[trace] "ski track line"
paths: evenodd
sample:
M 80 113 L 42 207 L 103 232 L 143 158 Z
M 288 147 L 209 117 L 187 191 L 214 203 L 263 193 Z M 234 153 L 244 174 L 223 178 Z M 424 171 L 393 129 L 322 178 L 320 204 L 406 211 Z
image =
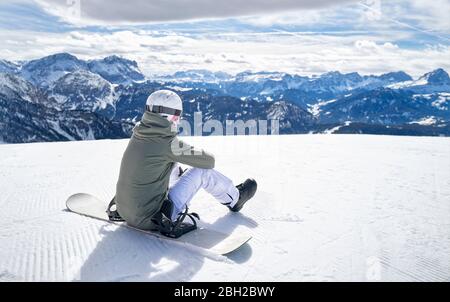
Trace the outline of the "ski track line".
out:
M 36 218 L 42 217 L 50 214 L 53 209 L 48 202 L 48 198 L 43 194 L 41 190 L 37 190 L 34 194 L 30 195 L 29 199 L 33 198 L 32 201 L 26 200 L 20 201 L 18 206 L 16 209 L 15 214 L 11 217 L 22 221 L 27 221 L 31 219 Z M 43 193 L 48 194 L 47 191 Z
M 29 231 L 32 228 L 41 229 L 39 228 L 48 227 L 42 225 L 42 222 L 49 222 L 57 224 L 61 227 L 61 222 L 57 220 L 50 220 L 47 218 L 57 217 L 59 218 L 61 214 L 59 213 L 53 213 L 26 219 L 18 219 L 14 218 L 8 221 L 6 218 L 4 221 L 6 226 L 2 229 L 2 233 L 7 235 L 1 236 L 6 237 L 14 237 L 15 233 L 21 233 L 25 231 Z M 57 231 L 57 228 L 52 231 Z
M 82 233 L 87 226 L 83 225 L 79 228 L 73 230 L 71 238 L 72 238 L 72 251 L 73 255 L 70 259 L 70 273 L 72 274 L 71 278 L 80 278 L 80 274 L 82 266 L 82 264 L 88 260 L 85 256 L 85 249 L 88 248 L 84 242 Z
M 32 247 L 28 253 L 28 258 L 24 264 L 26 271 L 25 280 L 28 281 L 32 281 L 34 276 L 34 268 L 37 261 L 36 260 L 36 252 L 34 249 L 34 248 L 36 245 L 36 240 L 37 236 L 33 236 L 33 238 L 29 241 L 32 243 L 31 247 Z
M 22 259 L 22 264 L 24 268 L 24 273 L 25 271 L 24 277 L 25 281 L 31 281 L 32 279 L 32 272 L 34 264 L 34 257 L 35 259 L 33 248 L 36 238 L 34 235 L 32 238 L 27 238 L 27 242 L 28 241 L 30 245 L 30 249 L 26 251 L 26 255 L 27 256 Z
M 406 277 L 405 281 L 410 281 L 412 280 L 420 282 L 427 282 L 427 280 L 425 279 L 423 279 L 415 274 L 414 272 L 410 272 L 409 270 L 404 270 L 397 267 L 393 265 L 389 259 L 390 258 L 384 257 L 386 256 L 382 256 L 378 259 L 380 259 L 380 263 L 384 264 L 387 267 L 398 274 L 403 276 Z
M 27 275 L 27 269 L 31 252 L 30 250 L 26 250 L 25 254 L 19 255 L 14 254 L 13 256 L 15 260 L 16 258 L 17 265 L 19 269 L 18 272 L 21 277 L 22 281 L 26 281 Z M 19 242 L 16 238 L 16 245 L 13 251 L 15 251 L 20 248 L 21 249 L 23 248 L 20 244 L 19 246 Z M 27 238 L 30 236 L 26 236 L 26 241 L 32 242 L 32 237 L 31 239 Z M 30 235 L 34 235 L 32 231 Z
M 37 256 L 36 258 L 37 262 L 35 268 L 35 272 L 34 279 L 45 281 L 48 281 L 47 273 L 47 269 L 45 269 L 51 265 L 48 261 L 47 252 L 47 248 L 46 236 L 45 232 L 38 232 L 38 237 L 37 235 L 38 240 L 36 245 L 35 245 L 37 252 Z
M 62 264 L 60 260 L 61 260 L 61 256 L 60 241 L 59 236 L 55 236 L 53 233 L 50 237 L 50 245 L 52 253 L 50 253 L 51 261 L 53 265 L 53 270 L 52 270 L 50 275 L 50 279 L 54 282 L 58 280 L 62 280 L 62 278 L 59 270 L 61 269 Z
M 38 279 L 44 281 L 50 281 L 51 276 L 53 269 L 54 271 L 53 257 L 50 257 L 49 252 L 52 253 L 55 251 L 50 250 L 49 233 L 45 232 L 39 232 L 39 243 L 38 247 L 39 255 L 38 260 L 39 258 L 39 266 L 40 276 L 38 276 Z
M 87 225 L 80 229 L 78 233 L 81 237 L 80 246 L 84 252 L 86 248 L 90 250 L 91 248 L 95 248 L 98 243 L 101 243 L 102 239 L 101 232 L 102 226 L 89 223 L 91 222 L 87 220 Z M 96 238 L 97 236 L 101 238 Z
M 68 271 L 66 271 L 67 278 L 70 279 L 75 277 L 70 273 L 72 273 L 74 262 L 77 256 L 76 248 L 74 243 L 75 237 L 74 232 L 70 232 L 67 237 L 67 240 L 65 240 L 66 246 L 67 257 L 66 261 L 68 262 L 69 268 L 68 266 Z
M 46 270 L 45 269 L 46 276 L 43 280 L 52 281 L 56 280 L 57 267 L 56 260 L 57 256 L 58 258 L 58 251 L 54 242 L 54 234 L 48 233 L 44 233 L 45 235 L 46 247 L 44 251 L 45 258 L 46 260 L 43 264 L 47 263 L 49 264 L 45 266 Z
M 442 267 L 438 264 L 435 264 L 424 258 L 420 257 L 418 257 L 416 267 L 421 268 L 420 273 L 426 273 L 426 275 L 430 277 L 430 281 L 445 281 L 449 279 L 449 275 L 445 275 L 445 270 L 440 268 Z
M 64 257 L 63 252 L 64 252 L 63 243 L 66 240 L 60 240 L 59 235 L 57 238 L 53 237 L 53 248 L 52 250 L 56 251 L 55 260 L 55 266 L 54 281 L 64 281 L 64 273 L 63 266 L 64 260 L 63 262 Z
M 81 267 L 78 268 L 80 271 L 79 277 L 82 282 L 83 280 L 82 271 L 84 267 L 92 262 L 92 256 L 99 253 L 97 249 L 104 244 L 105 236 L 108 236 L 102 234 L 104 226 L 99 224 L 93 223 L 90 221 L 88 221 L 88 225 L 82 229 L 82 231 L 78 233 L 81 237 L 82 246 L 84 253 L 83 257 L 84 261 L 82 261 Z M 105 262 L 111 262 L 110 258 L 113 258 L 115 254 L 116 246 L 108 246 L 102 250 L 100 252 L 103 257 Z M 89 281 L 93 278 L 87 277 Z M 119 246 L 122 243 L 118 242 Z
M 441 266 L 438 259 L 434 259 L 418 256 L 418 260 L 428 264 L 429 265 L 433 267 L 438 267 L 438 269 L 440 272 L 444 271 L 440 269 Z M 443 276 L 445 276 L 445 278 L 449 278 L 450 272 L 450 265 L 446 265 L 448 266 L 443 270 L 448 274 Z
M 11 240 L 8 252 L 9 253 L 5 253 L 5 255 L 0 256 L 0 265 L 3 269 L 3 270 L 0 274 L 0 282 L 5 280 L 4 279 L 1 275 L 6 274 L 5 276 L 8 277 L 8 275 L 13 274 L 18 272 L 19 270 L 16 259 L 17 258 L 10 255 L 11 251 L 15 251 L 17 248 L 17 240 Z
M 68 240 L 67 241 L 67 249 L 68 257 L 66 260 L 68 265 L 69 266 L 65 268 L 66 270 L 66 275 L 69 280 L 73 280 L 76 276 L 74 275 L 79 272 L 79 267 L 74 267 L 78 264 L 78 260 L 82 260 L 82 256 L 78 250 L 78 246 L 76 243 L 77 237 L 76 239 L 77 233 L 78 231 L 79 233 L 79 229 L 70 228 L 67 235 Z M 82 224 L 79 228 L 83 228 Z
M 428 271 L 426 270 L 419 270 L 417 269 L 417 265 L 410 265 L 412 266 L 407 269 L 408 273 L 414 276 L 418 279 L 420 279 L 424 281 L 425 282 L 433 282 L 438 281 L 434 276 L 430 275 Z
M 88 222 L 87 226 L 83 227 L 77 234 L 77 241 L 81 250 L 82 250 L 81 256 L 83 260 L 80 268 L 80 273 L 82 273 L 81 270 L 90 260 L 93 253 L 96 253 L 96 249 L 101 245 L 104 239 L 101 233 L 102 231 L 102 226 L 92 224 Z M 110 247 L 107 249 L 102 251 L 105 261 L 110 261 L 109 256 L 112 251 L 113 251 L 114 247 Z M 84 277 L 80 275 L 80 278 Z
M 74 253 L 72 261 L 72 266 L 73 266 L 77 265 L 78 263 L 77 259 L 82 259 L 82 260 L 84 263 L 87 259 L 84 257 L 83 246 L 79 244 L 82 240 L 82 238 L 80 242 L 80 233 L 82 229 L 77 229 L 73 234 L 72 240 L 73 246 L 73 253 Z M 72 269 L 77 269 L 78 271 L 82 268 L 80 267 L 74 268 L 72 267 Z
M 81 239 L 80 240 L 81 245 L 80 245 L 83 249 L 83 253 L 87 254 L 86 248 L 90 250 L 96 248 L 97 244 L 101 242 L 102 241 L 104 236 L 102 236 L 102 228 L 103 226 L 91 224 L 90 220 L 87 226 L 81 229 L 79 233 Z
M 3 272 L 6 274 L 7 280 L 11 279 L 11 281 L 23 281 L 24 279 L 23 267 L 21 264 L 23 257 L 17 257 L 17 254 L 14 253 L 14 251 L 18 250 L 18 239 L 12 240 L 11 245 L 9 251 L 5 256 L 1 258 L 1 263 L 2 261 L 1 267 L 5 268 Z M 0 281 L 4 281 L 2 277 L 0 277 Z

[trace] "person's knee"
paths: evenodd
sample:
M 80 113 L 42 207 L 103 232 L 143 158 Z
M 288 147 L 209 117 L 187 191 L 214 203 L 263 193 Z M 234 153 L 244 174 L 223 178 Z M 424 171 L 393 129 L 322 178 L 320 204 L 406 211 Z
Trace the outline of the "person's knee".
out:
M 194 166 L 193 168 L 189 168 L 189 173 L 195 177 L 195 176 L 200 178 L 203 179 L 204 179 L 204 177 L 209 175 L 211 170 L 212 169 L 195 168 Z
M 210 184 L 213 182 L 213 174 L 214 170 L 212 169 L 206 169 L 193 167 L 188 169 L 189 177 L 189 178 L 193 180 L 200 181 L 200 186 L 204 188 Z

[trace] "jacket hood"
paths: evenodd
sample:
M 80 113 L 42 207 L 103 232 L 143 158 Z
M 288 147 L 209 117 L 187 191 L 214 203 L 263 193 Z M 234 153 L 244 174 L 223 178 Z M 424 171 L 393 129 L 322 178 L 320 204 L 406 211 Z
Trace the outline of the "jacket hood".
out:
M 160 137 L 164 137 L 169 138 L 177 136 L 177 128 L 165 118 L 156 113 L 145 111 L 140 122 L 136 124 L 133 130 L 133 135 L 141 139 Z M 174 127 L 174 131 L 172 131 L 172 127 Z

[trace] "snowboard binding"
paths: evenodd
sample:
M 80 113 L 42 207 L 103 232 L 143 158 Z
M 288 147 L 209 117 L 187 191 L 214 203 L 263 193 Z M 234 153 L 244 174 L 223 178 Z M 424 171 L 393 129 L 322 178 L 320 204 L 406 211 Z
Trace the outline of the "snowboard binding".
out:
M 178 238 L 185 234 L 197 229 L 197 224 L 196 219 L 200 220 L 199 214 L 195 213 L 188 213 L 188 208 L 186 205 L 185 211 L 179 215 L 176 221 L 172 221 L 170 218 L 173 210 L 173 203 L 169 200 L 165 200 L 159 212 L 155 216 L 152 220 L 155 225 L 156 229 L 163 235 L 167 237 L 174 238 Z M 183 221 L 188 217 L 193 223 L 187 223 Z
M 188 209 L 187 205 L 185 211 L 178 216 L 177 220 L 173 222 L 170 218 L 173 210 L 173 203 L 169 200 L 165 200 L 162 205 L 161 210 L 151 219 L 155 227 L 152 231 L 159 231 L 163 235 L 167 237 L 174 238 L 178 238 L 187 233 L 197 229 L 197 224 L 196 219 L 199 220 L 201 219 L 197 213 L 188 213 Z M 109 204 L 106 212 L 110 221 L 117 222 L 123 222 L 125 221 L 118 212 L 116 207 L 115 198 L 113 198 Z M 193 223 L 188 223 L 184 222 L 187 216 Z
M 115 197 L 113 197 L 107 208 L 106 212 L 110 221 L 119 222 L 123 222 L 125 221 L 120 215 L 117 210 L 117 207 L 115 201 Z

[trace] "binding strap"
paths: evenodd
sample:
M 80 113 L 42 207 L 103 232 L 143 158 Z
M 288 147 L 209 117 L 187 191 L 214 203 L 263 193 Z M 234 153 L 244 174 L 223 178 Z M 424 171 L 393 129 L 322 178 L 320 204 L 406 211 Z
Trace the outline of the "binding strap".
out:
M 115 197 L 113 197 L 113 198 L 109 204 L 107 209 L 106 212 L 108 216 L 110 221 L 122 222 L 125 221 L 120 215 L 117 210 L 112 210 L 111 208 L 116 205 L 115 201 Z
M 184 234 L 197 229 L 197 223 L 194 218 L 200 220 L 199 214 L 195 213 L 188 213 L 188 208 L 186 205 L 184 213 L 180 214 L 175 222 L 172 222 L 164 213 L 160 212 L 154 217 L 154 221 L 158 230 L 162 235 L 173 238 L 178 238 Z M 189 217 L 193 224 L 188 223 L 184 223 L 185 217 Z

